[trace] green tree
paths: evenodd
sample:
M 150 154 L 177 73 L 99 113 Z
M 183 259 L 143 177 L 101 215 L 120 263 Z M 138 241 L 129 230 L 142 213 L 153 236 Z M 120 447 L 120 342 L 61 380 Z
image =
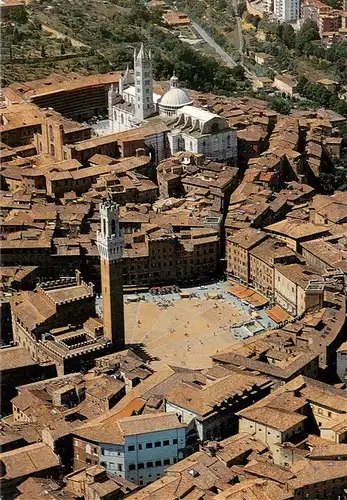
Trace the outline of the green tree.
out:
M 315 40 L 319 40 L 320 38 L 317 25 L 312 21 L 306 21 L 300 30 L 297 34 L 296 39 L 296 47 L 299 53 L 303 53 L 306 44 L 310 42 Z
M 238 64 L 231 70 L 232 74 L 232 75 L 235 79 L 236 80 L 243 81 L 245 78 L 245 70 L 243 66 L 239 64 Z
M 46 51 L 44 46 L 42 44 L 41 51 L 41 57 L 44 58 L 46 57 Z
M 275 97 L 270 100 L 270 108 L 277 112 L 284 115 L 288 115 L 290 113 L 291 107 L 290 103 L 285 99 L 280 97 Z
M 236 9 L 238 17 L 242 17 L 243 14 L 246 10 L 246 1 L 244 0 L 239 0 L 237 4 L 237 9 Z
M 288 49 L 293 49 L 295 46 L 295 41 L 296 39 L 295 32 L 293 28 L 290 24 L 284 22 L 283 27 L 281 40 Z
M 61 55 L 64 55 L 66 52 L 66 48 L 64 42 L 62 42 L 60 46 L 60 51 Z

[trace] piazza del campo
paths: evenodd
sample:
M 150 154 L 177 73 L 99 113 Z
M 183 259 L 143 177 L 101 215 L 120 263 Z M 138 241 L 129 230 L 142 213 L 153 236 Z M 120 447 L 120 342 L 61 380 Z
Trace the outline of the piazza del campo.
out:
M 0 93 L 1 310 L 0 375 L 1 398 L 0 443 L 0 498 L 4 500 L 230 500 L 342 500 L 347 498 L 347 113 L 345 107 L 347 82 L 322 79 L 316 83 L 332 94 L 331 109 L 307 97 L 308 83 L 284 70 L 266 78 L 258 66 L 271 66 L 270 54 L 245 50 L 255 34 L 276 24 L 278 40 L 291 26 L 298 49 L 307 22 L 315 26 L 316 40 L 328 52 L 333 45 L 345 49 L 347 1 L 333 7 L 317 0 L 270 2 L 236 2 L 233 10 L 242 43 L 237 64 L 222 43 L 177 8 L 187 4 L 153 0 L 137 7 L 154 32 L 171 33 L 194 54 L 201 43 L 209 45 L 220 67 L 229 69 L 234 80 L 243 82 L 233 91 L 186 82 L 173 64 L 165 78 L 157 77 L 163 61 L 145 38 L 126 46 L 132 55 L 108 71 L 87 71 L 88 58 L 106 58 L 103 45 L 99 52 L 86 44 L 76 28 L 73 37 L 49 26 L 49 13 L 58 7 L 39 2 L 3 0 L 0 7 L 2 29 L 12 34 L 19 22 L 17 38 L 37 13 L 45 13 L 40 29 L 51 42 L 60 44 L 60 55 L 48 55 L 43 45 L 37 58 L 49 64 L 87 59 L 81 71 L 46 71 L 41 78 L 5 80 Z M 115 8 L 130 16 L 125 2 L 96 2 L 95 11 Z M 5 69 L 28 64 L 12 50 Z

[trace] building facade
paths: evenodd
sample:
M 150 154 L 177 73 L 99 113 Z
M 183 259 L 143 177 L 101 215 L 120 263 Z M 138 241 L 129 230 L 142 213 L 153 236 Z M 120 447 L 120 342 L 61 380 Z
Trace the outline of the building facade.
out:
M 119 225 L 119 207 L 110 197 L 100 205 L 101 228 L 98 232 L 97 237 L 97 243 L 100 256 L 101 279 L 103 314 L 104 336 L 112 342 L 113 346 L 119 349 L 123 347 L 125 342 L 124 323 L 123 284 L 122 265 L 122 257 L 124 242 L 122 232 Z
M 300 4 L 299 0 L 274 0 L 274 14 L 278 17 L 280 21 L 285 22 L 295 22 L 299 18 L 300 10 Z
M 186 426 L 180 423 L 177 417 L 171 413 L 158 413 L 151 415 L 143 415 L 120 419 L 109 423 L 106 427 L 102 424 L 95 429 L 87 427 L 76 432 L 73 440 L 74 454 L 74 470 L 89 464 L 99 464 L 105 467 L 108 472 L 140 485 L 146 485 L 161 477 L 164 473 L 166 468 L 183 458 L 186 443 L 185 430 Z

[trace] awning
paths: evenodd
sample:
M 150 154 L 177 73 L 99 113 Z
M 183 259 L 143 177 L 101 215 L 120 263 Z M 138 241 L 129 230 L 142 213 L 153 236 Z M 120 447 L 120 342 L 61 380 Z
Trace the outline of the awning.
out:
M 180 294 L 181 298 L 189 298 L 191 295 L 191 293 L 189 292 L 181 292 Z
M 227 291 L 231 294 L 235 296 L 239 296 L 237 295 L 248 288 L 242 285 L 234 285 L 236 286 L 229 287 Z
M 254 294 L 246 299 L 252 305 L 256 307 L 261 307 L 267 304 L 268 303 L 268 299 L 256 292 L 254 292 Z
M 219 296 L 218 295 L 216 292 L 209 292 L 208 294 L 208 298 L 215 299 Z
M 289 319 L 290 319 L 290 315 L 283 309 L 278 305 L 276 305 L 266 312 L 266 313 L 271 319 L 277 323 L 281 323 Z
M 227 292 L 235 296 L 241 300 L 245 300 L 256 307 L 260 307 L 265 305 L 268 303 L 268 299 L 263 296 L 257 292 L 243 285 L 238 284 L 227 288 Z

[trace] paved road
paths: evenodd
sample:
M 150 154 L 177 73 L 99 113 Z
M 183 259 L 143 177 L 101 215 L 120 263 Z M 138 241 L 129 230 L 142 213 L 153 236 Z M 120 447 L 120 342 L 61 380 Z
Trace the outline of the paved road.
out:
M 239 51 L 242 55 L 243 51 L 243 36 L 242 29 L 241 18 L 237 16 L 236 19 L 238 32 L 239 44 Z
M 204 40 L 212 47 L 228 66 L 234 67 L 237 64 L 228 53 L 217 44 L 207 33 L 203 28 L 194 22 L 192 20 L 192 25 L 193 27 Z
M 213 48 L 226 64 L 230 67 L 235 67 L 238 63 L 235 62 L 232 57 L 213 40 L 202 27 L 195 23 L 196 22 L 191 21 L 193 27 L 202 38 Z M 245 75 L 249 80 L 255 77 L 247 68 L 243 68 L 245 69 Z M 240 43 L 241 45 L 243 40 L 242 33 L 241 22 L 237 29 L 241 29 Z

